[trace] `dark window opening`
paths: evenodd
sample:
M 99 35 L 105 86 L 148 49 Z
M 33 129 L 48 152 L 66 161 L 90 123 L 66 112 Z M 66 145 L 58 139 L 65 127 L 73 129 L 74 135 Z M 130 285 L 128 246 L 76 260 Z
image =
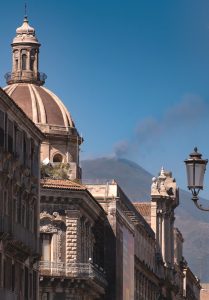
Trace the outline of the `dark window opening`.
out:
M 13 122 L 8 119 L 8 152 L 11 153 L 13 152 Z
M 27 157 L 27 145 L 26 136 L 24 136 L 23 143 L 23 157 L 24 165 L 26 165 Z
M 29 268 L 25 267 L 25 286 L 24 284 L 25 292 L 24 290 L 25 298 L 23 299 L 28 300 L 28 269 Z
M 59 163 L 57 162 L 61 163 L 63 159 L 63 156 L 62 155 L 58 153 L 59 154 L 55 154 L 53 158 L 53 162 L 55 163 Z
M 27 56 L 28 55 L 24 54 L 22 56 L 22 70 L 26 70 L 26 64 Z
M 36 293 L 37 289 L 37 275 L 35 271 L 33 271 L 33 300 L 36 300 L 37 292 Z
M 12 264 L 12 291 L 16 290 L 15 289 L 15 264 Z
M 5 133 L 4 130 L 5 132 L 5 128 L 4 124 L 5 126 L 4 122 L 5 124 L 4 117 L 4 112 L 0 110 L 0 147 L 4 147 L 4 137 Z
M 30 70 L 33 71 L 34 69 L 34 61 L 31 57 L 30 64 Z

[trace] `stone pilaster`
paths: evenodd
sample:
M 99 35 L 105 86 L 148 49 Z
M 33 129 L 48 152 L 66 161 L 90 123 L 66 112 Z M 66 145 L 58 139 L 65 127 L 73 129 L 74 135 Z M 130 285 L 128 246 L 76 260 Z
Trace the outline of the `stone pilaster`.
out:
M 72 210 L 74 211 L 67 210 L 69 211 L 66 211 L 66 257 L 66 263 L 71 263 L 80 262 L 80 252 L 81 248 L 80 241 L 80 212 L 78 211 Z

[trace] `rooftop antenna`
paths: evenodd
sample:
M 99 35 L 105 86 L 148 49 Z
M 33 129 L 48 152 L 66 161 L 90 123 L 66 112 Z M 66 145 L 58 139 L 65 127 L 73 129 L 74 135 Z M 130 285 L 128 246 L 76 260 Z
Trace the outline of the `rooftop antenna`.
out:
M 27 2 L 25 0 L 24 11 L 25 12 L 24 16 L 25 18 L 29 17 L 27 15 Z

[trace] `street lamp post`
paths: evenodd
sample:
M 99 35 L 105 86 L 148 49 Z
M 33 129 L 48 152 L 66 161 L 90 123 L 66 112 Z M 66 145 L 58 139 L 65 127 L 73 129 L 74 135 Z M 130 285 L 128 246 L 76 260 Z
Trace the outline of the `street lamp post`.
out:
M 199 201 L 199 197 L 198 197 L 200 190 L 203 190 L 204 174 L 205 174 L 206 166 L 208 162 L 208 160 L 202 159 L 202 154 L 198 152 L 197 148 L 194 148 L 194 152 L 193 152 L 188 156 L 190 157 L 183 162 L 185 162 L 187 174 L 188 188 L 192 193 L 192 199 L 197 208 L 204 211 L 209 211 L 209 208 L 203 208 L 201 204 L 199 204 L 198 199 Z

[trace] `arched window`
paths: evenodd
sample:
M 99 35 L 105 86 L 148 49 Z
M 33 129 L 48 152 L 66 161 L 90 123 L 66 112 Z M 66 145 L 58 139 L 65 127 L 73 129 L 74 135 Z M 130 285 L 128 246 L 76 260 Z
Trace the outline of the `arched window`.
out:
M 33 71 L 34 69 L 34 59 L 31 58 L 30 63 L 30 70 Z
M 15 69 L 18 70 L 18 59 L 15 59 Z
M 33 49 L 32 48 L 30 55 L 30 70 L 33 71 L 34 69 L 35 54 L 35 50 Z
M 28 55 L 24 54 L 22 56 L 22 70 L 26 70 L 26 62 L 27 56 Z
M 63 160 L 63 156 L 60 154 L 58 153 L 54 155 L 53 160 L 54 163 L 61 163 Z

